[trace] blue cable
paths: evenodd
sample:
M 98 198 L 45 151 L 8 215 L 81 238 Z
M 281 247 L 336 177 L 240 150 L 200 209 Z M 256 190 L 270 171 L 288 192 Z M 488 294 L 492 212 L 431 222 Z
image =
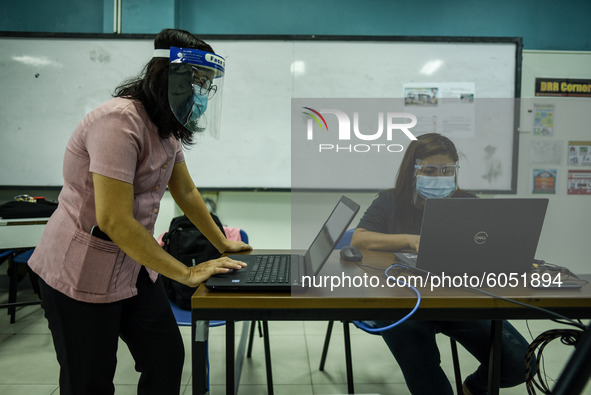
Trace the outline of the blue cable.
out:
M 407 283 L 403 280 L 401 280 L 389 275 L 388 273 L 393 267 L 407 268 L 406 266 L 397 264 L 393 264 L 385 270 L 386 279 L 392 277 L 399 284 L 403 286 L 407 286 L 413 290 L 417 295 L 417 300 L 416 304 L 412 310 L 405 316 L 398 321 L 391 324 L 387 326 L 377 328 L 368 326 L 362 321 L 353 321 L 354 325 L 359 328 L 367 332 L 372 333 L 377 333 L 391 329 L 407 320 L 409 318 L 415 313 L 419 306 L 421 301 L 421 296 L 419 291 L 413 286 Z

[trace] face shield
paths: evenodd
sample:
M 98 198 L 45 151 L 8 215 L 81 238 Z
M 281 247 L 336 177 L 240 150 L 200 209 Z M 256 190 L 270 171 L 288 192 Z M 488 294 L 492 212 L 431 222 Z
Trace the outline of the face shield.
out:
M 219 139 L 222 97 L 223 80 L 225 68 L 225 61 L 223 57 L 209 52 L 190 48 L 171 47 L 170 50 L 155 50 L 155 56 L 169 57 L 170 63 L 169 68 L 168 99 L 172 112 L 181 124 L 190 132 L 207 131 L 215 138 Z

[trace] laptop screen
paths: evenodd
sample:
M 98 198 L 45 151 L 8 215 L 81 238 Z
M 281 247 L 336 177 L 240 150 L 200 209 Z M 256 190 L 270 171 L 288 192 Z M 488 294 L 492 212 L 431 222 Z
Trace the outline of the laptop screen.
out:
M 357 213 L 360 206 L 348 198 L 343 196 L 335 207 L 306 253 L 306 261 L 309 262 L 313 274 L 316 275 L 333 250 L 336 245 Z

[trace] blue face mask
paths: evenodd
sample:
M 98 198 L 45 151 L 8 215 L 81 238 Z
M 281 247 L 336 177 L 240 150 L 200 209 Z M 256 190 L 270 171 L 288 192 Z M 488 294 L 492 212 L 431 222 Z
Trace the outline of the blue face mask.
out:
M 416 189 L 420 196 L 424 198 L 443 198 L 450 195 L 456 189 L 455 176 L 428 176 L 416 175 Z
M 208 95 L 202 95 L 199 93 L 201 88 L 197 85 L 193 84 L 193 101 L 192 112 L 189 118 L 189 122 L 195 121 L 204 114 L 207 108 L 208 100 Z

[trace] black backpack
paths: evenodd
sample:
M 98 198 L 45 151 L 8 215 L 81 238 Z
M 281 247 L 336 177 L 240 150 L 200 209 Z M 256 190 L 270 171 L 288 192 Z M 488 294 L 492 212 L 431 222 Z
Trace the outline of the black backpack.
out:
M 189 267 L 195 266 L 200 263 L 213 259 L 218 259 L 221 255 L 218 251 L 184 214 L 183 216 L 175 217 L 171 222 L 168 232 L 163 236 L 164 248 L 168 253 Z M 191 310 L 191 298 L 195 291 L 195 288 L 179 283 L 166 277 L 162 276 L 165 289 L 169 299 L 183 309 L 187 310 Z M 212 218 L 225 236 L 223 227 L 219 219 L 215 214 L 211 213 Z

